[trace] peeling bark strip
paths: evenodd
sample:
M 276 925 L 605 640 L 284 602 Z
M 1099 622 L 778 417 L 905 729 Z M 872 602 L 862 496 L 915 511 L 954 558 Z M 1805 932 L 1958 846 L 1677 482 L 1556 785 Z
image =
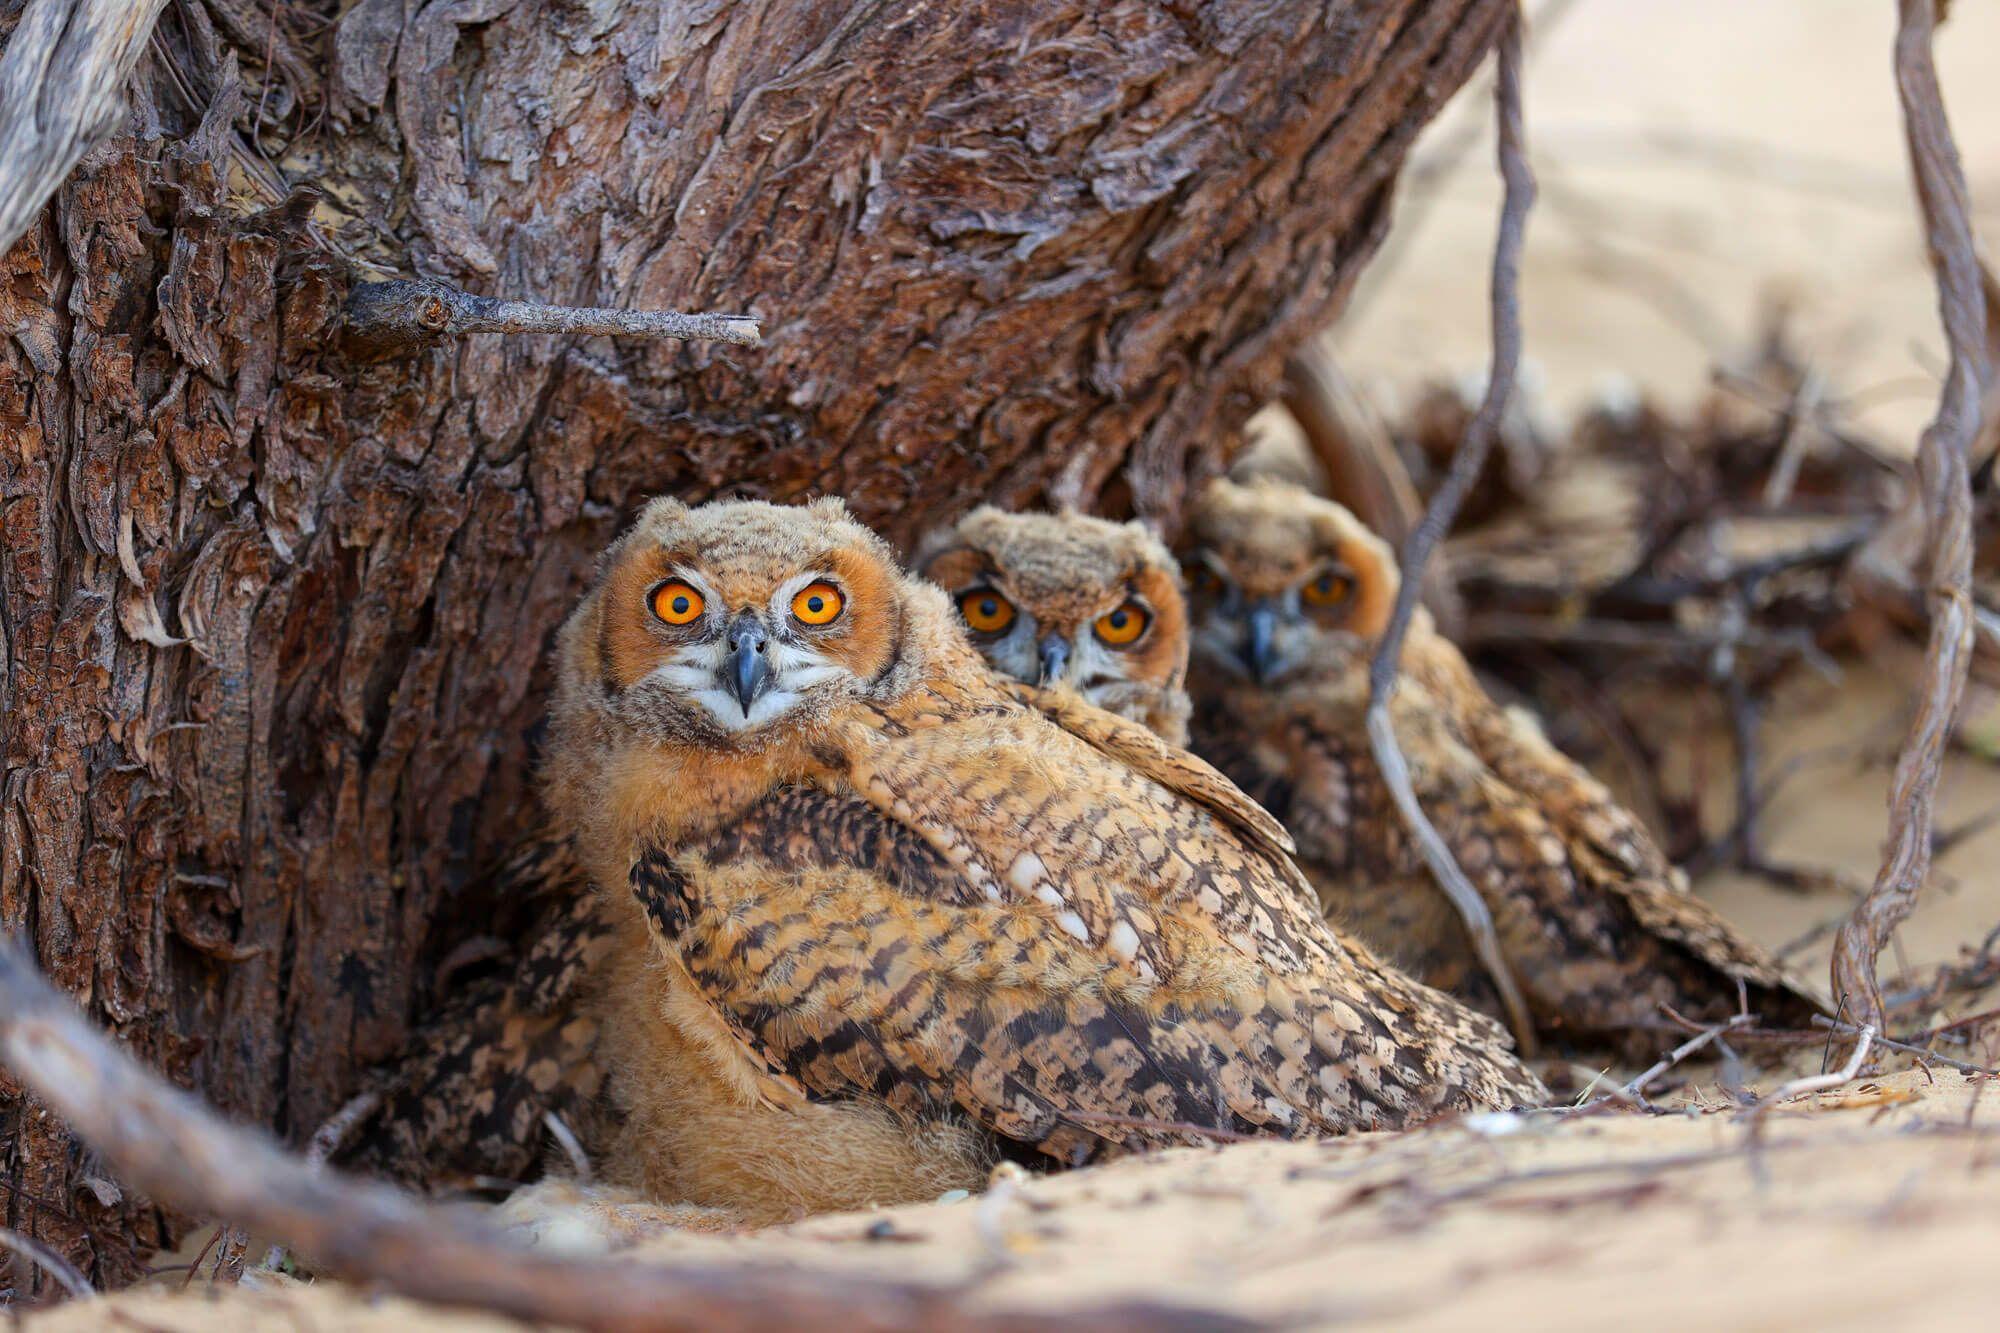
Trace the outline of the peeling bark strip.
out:
M 115 127 L 125 82 L 166 0 L 30 0 L 0 62 L 0 253 L 12 246 L 85 152 Z
M 1276 389 L 1285 353 L 1332 316 L 1386 227 L 1391 186 L 1412 138 L 1492 46 L 1507 0 L 1175 5 L 1149 0 L 749 0 L 662 5 L 646 0 L 187 0 L 167 8 L 128 88 L 132 114 L 0 259 L 0 926 L 26 932 L 46 974 L 148 1062 L 238 1119 L 300 1138 L 330 1117 L 432 1004 L 437 962 L 474 936 L 518 946 L 522 913 L 476 879 L 531 821 L 529 736 L 542 707 L 545 644 L 611 533 L 646 494 L 842 495 L 897 540 L 978 500 L 1064 499 L 1175 520 L 1189 478 L 1217 465 L 1235 423 Z M 617 310 L 736 310 L 763 318 L 764 346 L 752 357 L 720 343 L 472 333 L 362 366 L 340 352 L 351 257 L 465 288 Z M 40 1238 L 100 1286 L 117 1285 L 173 1227 L 139 1192 L 91 1189 L 102 1172 L 45 1108 L 0 1076 L 0 1225 Z
M 19 945 L 0 935 L 0 1062 L 36 1089 L 128 1179 L 159 1197 L 279 1239 L 331 1274 L 385 1285 L 415 1299 L 488 1310 L 539 1323 L 610 1333 L 735 1328 L 816 1333 L 821 1329 L 982 1331 L 1081 1330 L 1236 1333 L 1264 1326 L 1241 1317 L 1137 1300 L 1060 1313 L 1005 1309 L 965 1310 L 949 1288 L 864 1276 L 669 1259 L 628 1262 L 562 1258 L 522 1246 L 463 1211 L 426 1206 L 389 1187 L 351 1182 L 282 1150 L 265 1136 L 231 1127 L 109 1044 L 37 975 Z

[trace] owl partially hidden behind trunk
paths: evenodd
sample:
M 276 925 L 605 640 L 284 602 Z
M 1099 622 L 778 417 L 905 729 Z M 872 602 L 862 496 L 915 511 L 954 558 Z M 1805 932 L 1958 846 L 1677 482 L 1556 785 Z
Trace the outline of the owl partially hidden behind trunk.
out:
M 992 665 L 1023 682 L 1049 678 L 1027 654 L 1000 650 L 1023 625 L 1093 632 L 1075 611 L 1137 604 L 1146 654 L 1098 655 L 1124 667 L 1072 682 L 1090 699 L 1134 717 L 1127 700 L 1148 698 L 1145 716 L 1179 718 L 1181 668 L 1192 653 L 1193 745 L 1285 823 L 1327 915 L 1416 976 L 1498 1016 L 1502 1008 L 1460 918 L 1410 841 L 1374 762 L 1364 729 L 1369 661 L 1395 601 L 1399 577 L 1390 549 L 1341 507 L 1288 484 L 1214 482 L 1190 513 L 1187 571 L 1192 588 L 1184 604 L 1174 564 L 1157 542 L 1100 519 L 978 513 L 927 542 L 928 572 L 944 581 Z M 1771 1023 L 1804 1025 L 1819 1006 L 1788 980 L 1775 960 L 1693 895 L 1641 825 L 1581 768 L 1550 746 L 1532 720 L 1491 700 L 1458 652 L 1419 611 L 1406 644 L 1391 714 L 1421 801 L 1490 909 L 1504 954 L 1543 1034 L 1653 1053 L 1663 1045 L 1664 1005 L 1689 1018 L 1712 1022 L 1736 1012 L 1740 981 L 1751 1008 Z M 979 619 L 1001 598 L 1006 618 L 982 633 Z

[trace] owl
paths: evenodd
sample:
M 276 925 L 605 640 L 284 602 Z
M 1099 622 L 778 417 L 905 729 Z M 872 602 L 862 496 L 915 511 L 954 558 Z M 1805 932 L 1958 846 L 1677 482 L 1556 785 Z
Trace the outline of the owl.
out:
M 513 848 L 494 874 L 493 893 L 510 899 L 530 926 L 521 955 L 453 987 L 392 1060 L 372 1073 L 365 1086 L 378 1103 L 354 1128 L 345 1156 L 347 1164 L 428 1188 L 451 1188 L 475 1181 L 519 1180 L 529 1176 L 550 1144 L 544 1117 L 552 1113 L 585 1138 L 593 1137 L 603 1072 L 596 1021 L 584 997 L 589 979 L 606 958 L 613 938 L 567 838 L 535 828 Z
M 1501 1006 L 1458 916 L 1411 843 L 1374 762 L 1364 726 L 1370 659 L 1391 615 L 1400 579 L 1391 550 L 1340 506 L 1283 483 L 1217 481 L 1200 496 L 1188 521 L 1194 746 L 1284 820 L 1329 913 L 1421 978 L 1497 1015 Z M 1419 610 L 1409 632 L 1390 713 L 1420 801 L 1491 911 L 1503 952 L 1541 1031 L 1620 1042 L 1635 1054 L 1656 1049 L 1665 1005 L 1694 1020 L 1713 1021 L 1737 1012 L 1740 985 L 1765 1021 L 1804 1026 L 1818 1006 L 1788 980 L 1775 960 L 1696 897 L 1640 824 L 1580 767 L 1552 747 L 1529 716 L 1494 704 L 1457 650 Z
M 948 591 L 974 645 L 1004 675 L 1031 685 L 1071 687 L 1096 706 L 1143 725 L 1174 745 L 1184 744 L 1186 732 L 1187 619 L 1178 566 L 1160 540 L 1140 522 L 1116 523 L 1077 514 L 1007 513 L 985 505 L 920 544 L 914 563 L 922 574 Z
M 615 936 L 599 989 L 600 1044 L 620 1127 L 607 1174 L 653 1198 L 729 1210 L 749 1223 L 979 1187 L 999 1154 L 1064 1164 L 1231 1132 L 1296 1136 L 1411 1123 L 1450 1110 L 1535 1102 L 1545 1094 L 1495 1023 L 1395 972 L 1296 902 L 1283 831 L 1225 779 L 1130 723 L 1056 692 L 1040 707 L 983 665 L 944 592 L 901 570 L 887 546 L 831 499 L 796 509 L 740 500 L 690 506 L 656 500 L 604 556 L 595 583 L 561 633 L 543 795 L 601 893 Z

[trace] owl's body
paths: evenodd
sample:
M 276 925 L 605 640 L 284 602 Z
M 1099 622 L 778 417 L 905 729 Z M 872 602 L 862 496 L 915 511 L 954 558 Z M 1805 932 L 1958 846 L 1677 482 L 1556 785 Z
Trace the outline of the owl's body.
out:
M 1338 506 L 1287 486 L 1220 482 L 1207 491 L 1194 511 L 1194 745 L 1285 822 L 1328 912 L 1419 977 L 1496 1014 L 1500 1004 L 1461 922 L 1408 837 L 1376 767 L 1365 729 L 1369 663 L 1396 596 L 1397 574 L 1389 548 Z M 1698 899 L 1638 822 L 1595 779 L 1549 744 L 1531 718 L 1493 703 L 1458 651 L 1419 610 L 1407 638 L 1390 714 L 1420 802 L 1491 911 L 1502 951 L 1542 1031 L 1651 1047 L 1651 1035 L 1670 1027 L 1662 1005 L 1694 1020 L 1716 1020 L 1737 1011 L 1739 982 L 1767 1022 L 1803 1024 L 1818 1005 L 1793 986 L 1775 960 Z
M 1008 513 L 984 505 L 928 537 L 916 553 L 915 568 L 951 595 L 973 643 L 997 670 L 1028 685 L 1072 688 L 1094 705 L 1144 726 L 1174 745 L 1185 744 L 1189 703 L 1185 688 L 1188 653 L 1186 605 L 1180 590 L 1178 566 L 1162 543 L 1140 522 L 1117 523 L 1079 514 Z
M 1081 736 L 995 679 L 965 641 L 943 596 L 899 571 L 885 547 L 833 502 L 793 511 L 750 502 L 689 508 L 658 501 L 608 554 L 599 583 L 564 630 L 547 799 L 570 829 L 619 933 L 602 1003 L 613 1093 L 625 1117 L 619 1169 L 656 1197 L 731 1208 L 752 1222 L 826 1208 L 906 1200 L 981 1182 L 1002 1140 L 1066 1163 L 1157 1144 L 1201 1141 L 1203 1127 L 1294 1135 L 1410 1123 L 1442 1110 L 1530 1102 L 1542 1094 L 1493 1023 L 1391 971 L 1295 903 L 1293 868 L 1263 813 L 1211 770 L 1177 759 L 1144 732 L 1090 708 Z
M 521 955 L 451 991 L 438 1009 L 369 1083 L 381 1103 L 355 1130 L 347 1161 L 351 1165 L 428 1188 L 457 1188 L 475 1180 L 525 1180 L 551 1145 L 545 1117 L 552 1114 L 585 1138 L 593 1135 L 603 1074 L 598 1025 L 586 994 L 610 951 L 613 934 L 584 878 L 569 838 L 538 829 L 515 846 L 496 870 L 494 892 L 511 896 L 530 925 Z

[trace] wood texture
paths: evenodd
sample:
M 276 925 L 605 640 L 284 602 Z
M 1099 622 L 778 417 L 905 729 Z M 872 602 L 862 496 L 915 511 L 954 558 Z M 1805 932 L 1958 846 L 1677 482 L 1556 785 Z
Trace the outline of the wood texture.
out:
M 1187 479 L 1216 465 L 1236 422 L 1273 390 L 1285 352 L 1332 316 L 1386 226 L 1393 177 L 1412 138 L 1483 56 L 1508 8 L 1501 0 L 1406 0 L 1214 5 L 976 0 L 939 6 L 797 0 L 574 6 L 543 0 L 191 0 L 167 11 L 129 86 L 130 115 L 0 261 L 0 927 L 26 931 L 47 973 L 144 1058 L 243 1119 L 303 1140 L 431 1005 L 438 961 L 483 936 L 504 947 L 520 927 L 474 877 L 528 824 L 527 778 L 546 641 L 609 535 L 645 493 L 842 494 L 897 539 L 977 499 L 1055 499 L 1175 520 Z M 337 315 L 353 282 L 413 271 L 498 297 L 629 308 L 745 311 L 764 319 L 764 349 L 482 333 L 367 367 L 337 352 Z M 126 1277 L 169 1222 L 116 1188 L 37 1103 L 0 1079 L 0 1222 L 46 1239 L 102 1283 Z

